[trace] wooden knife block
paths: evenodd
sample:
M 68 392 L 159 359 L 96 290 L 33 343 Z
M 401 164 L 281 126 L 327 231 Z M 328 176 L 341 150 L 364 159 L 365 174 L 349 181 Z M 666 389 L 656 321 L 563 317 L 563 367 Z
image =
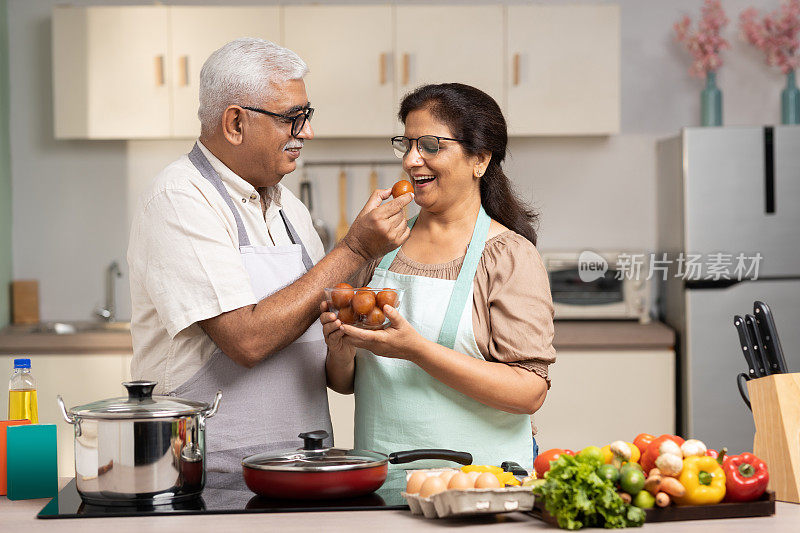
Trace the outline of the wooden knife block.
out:
M 800 503 L 800 373 L 772 375 L 752 380 L 747 382 L 756 430 L 753 449 L 754 454 L 766 462 L 769 470 L 769 490 L 775 491 L 777 500 L 796 503 Z

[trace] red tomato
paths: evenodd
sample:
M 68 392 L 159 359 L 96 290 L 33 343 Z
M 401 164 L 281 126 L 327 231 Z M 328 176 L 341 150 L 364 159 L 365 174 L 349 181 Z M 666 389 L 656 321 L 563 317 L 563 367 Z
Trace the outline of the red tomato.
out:
M 400 180 L 393 185 L 392 190 L 392 197 L 396 198 L 405 194 L 409 193 L 413 193 L 413 185 L 409 181 L 405 180 Z
M 562 454 L 569 455 L 575 455 L 571 450 L 557 449 L 551 449 L 538 454 L 534 462 L 534 468 L 538 478 L 542 478 L 545 472 L 549 471 L 551 461 L 556 461 Z
M 653 435 L 645 433 L 641 433 L 633 440 L 633 444 L 638 448 L 640 452 L 640 456 L 644 454 L 648 445 L 657 438 Z
M 657 438 L 650 443 L 641 458 L 640 463 L 645 473 L 648 473 L 651 469 L 655 467 L 655 460 L 658 458 L 660 445 L 667 440 L 671 440 L 680 446 L 685 442 L 684 439 L 678 436 L 665 434 Z

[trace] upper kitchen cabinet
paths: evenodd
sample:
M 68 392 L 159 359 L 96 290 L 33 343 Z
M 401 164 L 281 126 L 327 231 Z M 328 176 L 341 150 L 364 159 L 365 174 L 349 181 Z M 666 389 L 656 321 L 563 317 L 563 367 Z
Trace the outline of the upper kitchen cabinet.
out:
M 170 25 L 171 57 L 170 69 L 173 74 L 171 86 L 172 106 L 172 124 L 171 137 L 196 138 L 200 132 L 200 125 L 197 115 L 199 103 L 199 76 L 202 65 L 212 52 L 228 42 L 241 37 L 257 37 L 280 43 L 281 39 L 280 8 L 276 6 L 268 7 L 169 7 Z
M 507 58 L 509 66 L 507 119 L 509 123 L 509 133 L 513 135 L 590 135 L 619 133 L 620 127 L 620 25 L 619 5 L 545 6 L 507 6 Z
M 299 54 L 308 64 L 310 72 L 306 78 L 307 89 L 312 106 L 316 109 L 312 125 L 318 136 L 356 137 L 389 135 L 396 127 L 395 111 L 397 107 L 393 71 L 393 31 L 391 6 L 288 6 L 284 8 L 284 45 Z
M 501 107 L 505 107 L 504 88 L 505 71 L 504 52 L 504 19 L 503 6 L 449 6 L 397 5 L 396 10 L 398 99 L 418 86 L 428 83 L 459 82 L 475 86 L 492 96 Z
M 52 29 L 54 113 L 55 137 L 61 138 L 118 139 L 153 137 L 166 137 L 170 135 L 170 106 L 168 56 L 168 13 L 165 7 L 54 7 Z
M 92 7 L 58 6 L 53 9 L 53 78 L 55 137 L 61 138 L 104 139 L 169 138 L 190 138 L 199 135 L 200 125 L 197 117 L 199 73 L 203 63 L 213 51 L 229 41 L 244 36 L 259 37 L 277 42 L 281 40 L 280 7 L 178 7 L 156 6 L 120 7 L 114 6 Z

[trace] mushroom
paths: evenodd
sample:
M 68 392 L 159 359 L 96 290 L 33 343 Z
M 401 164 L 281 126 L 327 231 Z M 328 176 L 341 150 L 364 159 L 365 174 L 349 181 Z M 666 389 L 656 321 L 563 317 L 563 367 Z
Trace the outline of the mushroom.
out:
M 667 453 L 659 456 L 656 460 L 656 465 L 663 476 L 675 477 L 679 476 L 683 467 L 683 460 L 679 456 Z
M 632 453 L 630 447 L 626 442 L 617 440 L 610 444 L 610 449 L 613 455 L 612 463 L 616 468 L 620 468 L 624 462 L 629 461 Z
M 705 456 L 707 449 L 706 445 L 702 441 L 695 439 L 689 439 L 683 443 L 680 447 L 684 457 L 695 456 Z
M 683 453 L 680 446 L 676 442 L 669 440 L 665 440 L 659 447 L 659 456 L 666 454 L 670 454 L 678 457 L 683 459 Z

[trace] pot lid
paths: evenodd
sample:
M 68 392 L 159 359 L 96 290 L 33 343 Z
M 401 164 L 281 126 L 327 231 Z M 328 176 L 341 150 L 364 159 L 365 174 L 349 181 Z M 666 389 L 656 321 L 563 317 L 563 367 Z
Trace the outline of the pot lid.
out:
M 303 448 L 281 452 L 269 452 L 246 457 L 242 462 L 243 466 L 259 470 L 270 471 L 307 471 L 311 472 L 330 471 L 343 471 L 374 467 L 385 464 L 389 461 L 386 455 L 377 452 L 365 450 L 355 450 L 327 447 L 322 444 L 329 435 L 325 430 L 319 430 L 298 435 L 304 440 Z
M 121 383 L 128 391 L 128 396 L 106 399 L 71 408 L 70 414 L 86 419 L 132 419 L 155 418 L 169 418 L 196 414 L 209 409 L 209 404 L 167 396 L 153 396 L 152 392 L 157 382 L 149 381 L 133 381 Z

